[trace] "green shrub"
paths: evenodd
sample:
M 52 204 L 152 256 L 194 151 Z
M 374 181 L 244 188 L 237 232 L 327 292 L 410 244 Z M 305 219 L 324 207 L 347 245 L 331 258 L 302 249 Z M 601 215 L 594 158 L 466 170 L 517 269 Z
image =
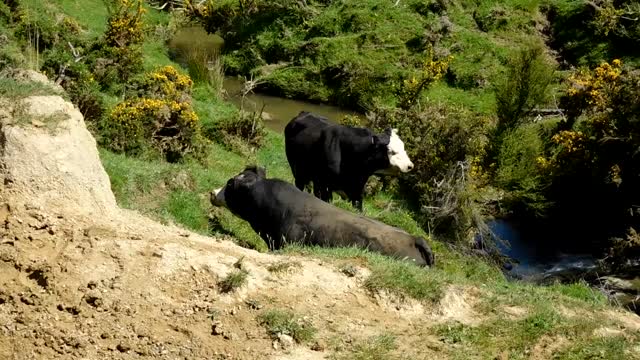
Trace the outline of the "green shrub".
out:
M 370 125 L 380 130 L 389 127 L 397 128 L 400 137 L 404 142 L 407 153 L 415 165 L 414 169 L 400 178 L 401 187 L 411 201 L 421 220 L 422 224 L 434 231 L 451 235 L 450 239 L 467 240 L 472 229 L 481 226 L 482 211 L 477 202 L 482 183 L 486 181 L 480 167 L 487 143 L 487 134 L 491 119 L 473 114 L 463 108 L 453 107 L 441 104 L 426 104 L 422 110 L 379 109 L 370 119 Z
M 546 145 L 542 139 L 540 126 L 531 123 L 506 132 L 503 136 L 497 157 L 497 167 L 494 180 L 498 187 L 508 191 L 505 201 L 505 208 L 522 216 L 530 215 L 539 217 L 543 215 L 547 204 L 544 194 L 545 181 L 550 180 L 544 176 L 540 168 L 540 160 L 544 155 Z
M 206 137 L 215 141 L 224 146 L 229 150 L 245 155 L 251 154 L 263 145 L 266 134 L 266 130 L 262 119 L 259 112 L 250 112 L 240 111 L 236 117 L 228 118 L 223 118 L 215 122 L 208 123 L 204 129 L 204 133 Z
M 547 96 L 547 89 L 553 80 L 553 69 L 549 62 L 545 60 L 542 46 L 533 45 L 523 49 L 510 59 L 507 65 L 507 71 L 503 78 L 495 84 L 498 122 L 496 130 L 497 139 L 506 131 L 518 127 L 526 116 L 538 105 L 544 102 Z
M 234 270 L 229 273 L 225 278 L 218 283 L 221 292 L 226 293 L 232 292 L 242 287 L 247 284 L 248 278 L 248 271 L 241 269 L 237 269 L 239 270 Z

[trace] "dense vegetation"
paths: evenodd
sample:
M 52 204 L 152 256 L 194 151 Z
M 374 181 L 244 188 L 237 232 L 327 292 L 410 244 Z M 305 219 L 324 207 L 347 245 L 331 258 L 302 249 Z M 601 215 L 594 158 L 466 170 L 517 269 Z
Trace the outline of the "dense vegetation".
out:
M 399 189 L 422 226 L 449 239 L 472 241 L 476 233 L 486 233 L 485 220 L 491 216 L 512 216 L 564 230 L 559 236 L 573 249 L 603 251 L 613 238 L 620 238 L 637 225 L 638 178 L 635 166 L 637 99 L 639 89 L 635 67 L 639 59 L 637 47 L 624 45 L 640 41 L 638 22 L 640 3 L 604 0 L 592 2 L 554 0 L 485 1 L 277 1 L 255 0 L 211 2 L 200 7 L 187 7 L 188 14 L 225 39 L 224 56 L 227 72 L 254 76 L 261 90 L 285 96 L 329 102 L 367 112 L 369 125 L 381 129 L 389 125 L 399 127 L 412 157 L 419 163 L 414 173 L 401 179 Z M 555 110 L 555 115 L 534 123 L 539 108 Z M 597 230 L 584 224 L 598 224 Z

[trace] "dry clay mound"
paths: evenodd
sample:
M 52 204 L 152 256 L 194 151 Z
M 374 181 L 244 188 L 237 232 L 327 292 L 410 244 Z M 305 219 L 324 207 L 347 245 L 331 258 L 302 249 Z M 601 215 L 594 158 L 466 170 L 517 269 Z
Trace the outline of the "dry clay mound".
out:
M 263 254 L 236 246 L 232 242 L 201 236 L 179 228 L 160 225 L 134 212 L 119 209 L 110 188 L 109 179 L 101 164 L 94 139 L 88 131 L 78 110 L 58 96 L 34 96 L 12 103 L 3 100 L 0 115 L 0 174 L 2 178 L 0 199 L 0 359 L 51 359 L 60 358 L 111 359 L 148 357 L 172 359 L 323 359 L 331 354 L 328 343 L 353 343 L 373 335 L 393 333 L 402 337 L 397 351 L 415 359 L 429 358 L 441 346 L 437 340 L 419 337 L 420 328 L 436 321 L 459 317 L 463 321 L 469 314 L 450 308 L 468 309 L 459 289 L 445 297 L 444 307 L 426 308 L 417 303 L 392 301 L 384 295 L 372 296 L 361 289 L 368 270 L 359 268 L 356 276 L 349 277 L 332 265 L 314 259 Z M 318 331 L 315 341 L 301 346 L 284 337 L 275 341 L 259 323 L 258 314 L 274 308 L 290 310 L 314 324 Z M 230 271 L 237 271 L 238 261 L 249 274 L 247 285 L 234 292 L 224 293 L 218 284 Z M 269 265 L 296 262 L 301 265 L 282 273 L 269 272 Z

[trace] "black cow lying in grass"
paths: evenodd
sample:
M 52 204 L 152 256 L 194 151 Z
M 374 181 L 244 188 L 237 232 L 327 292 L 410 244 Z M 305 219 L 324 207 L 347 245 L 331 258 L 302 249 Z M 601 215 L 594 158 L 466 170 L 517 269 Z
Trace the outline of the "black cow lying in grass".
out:
M 333 124 L 324 117 L 307 112 L 302 112 L 289 122 L 285 128 L 285 152 L 295 180 L 295 185 L 302 191 L 309 182 L 313 182 L 314 194 L 326 202 L 330 200 L 334 191 L 349 199 L 356 208 L 361 211 L 364 188 L 370 176 L 374 174 L 395 174 L 411 171 L 414 166 L 405 151 L 404 146 L 395 129 L 388 129 L 379 135 L 368 129 Z
M 298 189 L 290 183 L 277 179 L 266 179 L 266 169 L 259 167 L 247 167 L 244 171 L 229 180 L 225 186 L 211 193 L 210 200 L 213 206 L 224 206 L 237 216 L 248 222 L 251 226 L 267 243 L 270 250 L 277 250 L 289 243 L 330 247 L 341 247 L 356 246 L 397 258 L 407 259 L 421 266 L 431 266 L 434 262 L 434 256 L 425 239 L 411 235 L 399 229 L 334 206 Z

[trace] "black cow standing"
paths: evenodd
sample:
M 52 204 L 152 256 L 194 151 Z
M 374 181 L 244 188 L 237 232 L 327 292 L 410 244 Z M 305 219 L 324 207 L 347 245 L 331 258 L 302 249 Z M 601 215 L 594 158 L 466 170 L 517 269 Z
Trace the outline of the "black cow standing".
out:
M 333 192 L 338 192 L 351 201 L 356 208 L 361 211 L 364 188 L 370 176 L 374 174 L 394 174 L 411 171 L 413 164 L 404 150 L 404 144 L 397 134 L 397 129 L 388 129 L 383 133 L 377 134 L 368 129 L 334 124 L 324 117 L 303 111 L 289 122 L 285 128 L 285 151 L 298 189 L 303 190 L 308 183 L 313 182 L 314 195 L 329 203 Z
M 411 235 L 404 231 L 358 214 L 334 206 L 298 189 L 290 183 L 277 179 L 267 179 L 265 168 L 252 166 L 227 181 L 225 186 L 211 193 L 210 200 L 213 206 L 224 206 L 237 216 L 248 222 L 251 226 L 267 243 L 270 250 L 277 250 L 289 243 L 330 247 L 355 246 L 372 250 L 395 258 L 406 259 L 420 266 L 434 265 L 434 254 L 424 238 Z

